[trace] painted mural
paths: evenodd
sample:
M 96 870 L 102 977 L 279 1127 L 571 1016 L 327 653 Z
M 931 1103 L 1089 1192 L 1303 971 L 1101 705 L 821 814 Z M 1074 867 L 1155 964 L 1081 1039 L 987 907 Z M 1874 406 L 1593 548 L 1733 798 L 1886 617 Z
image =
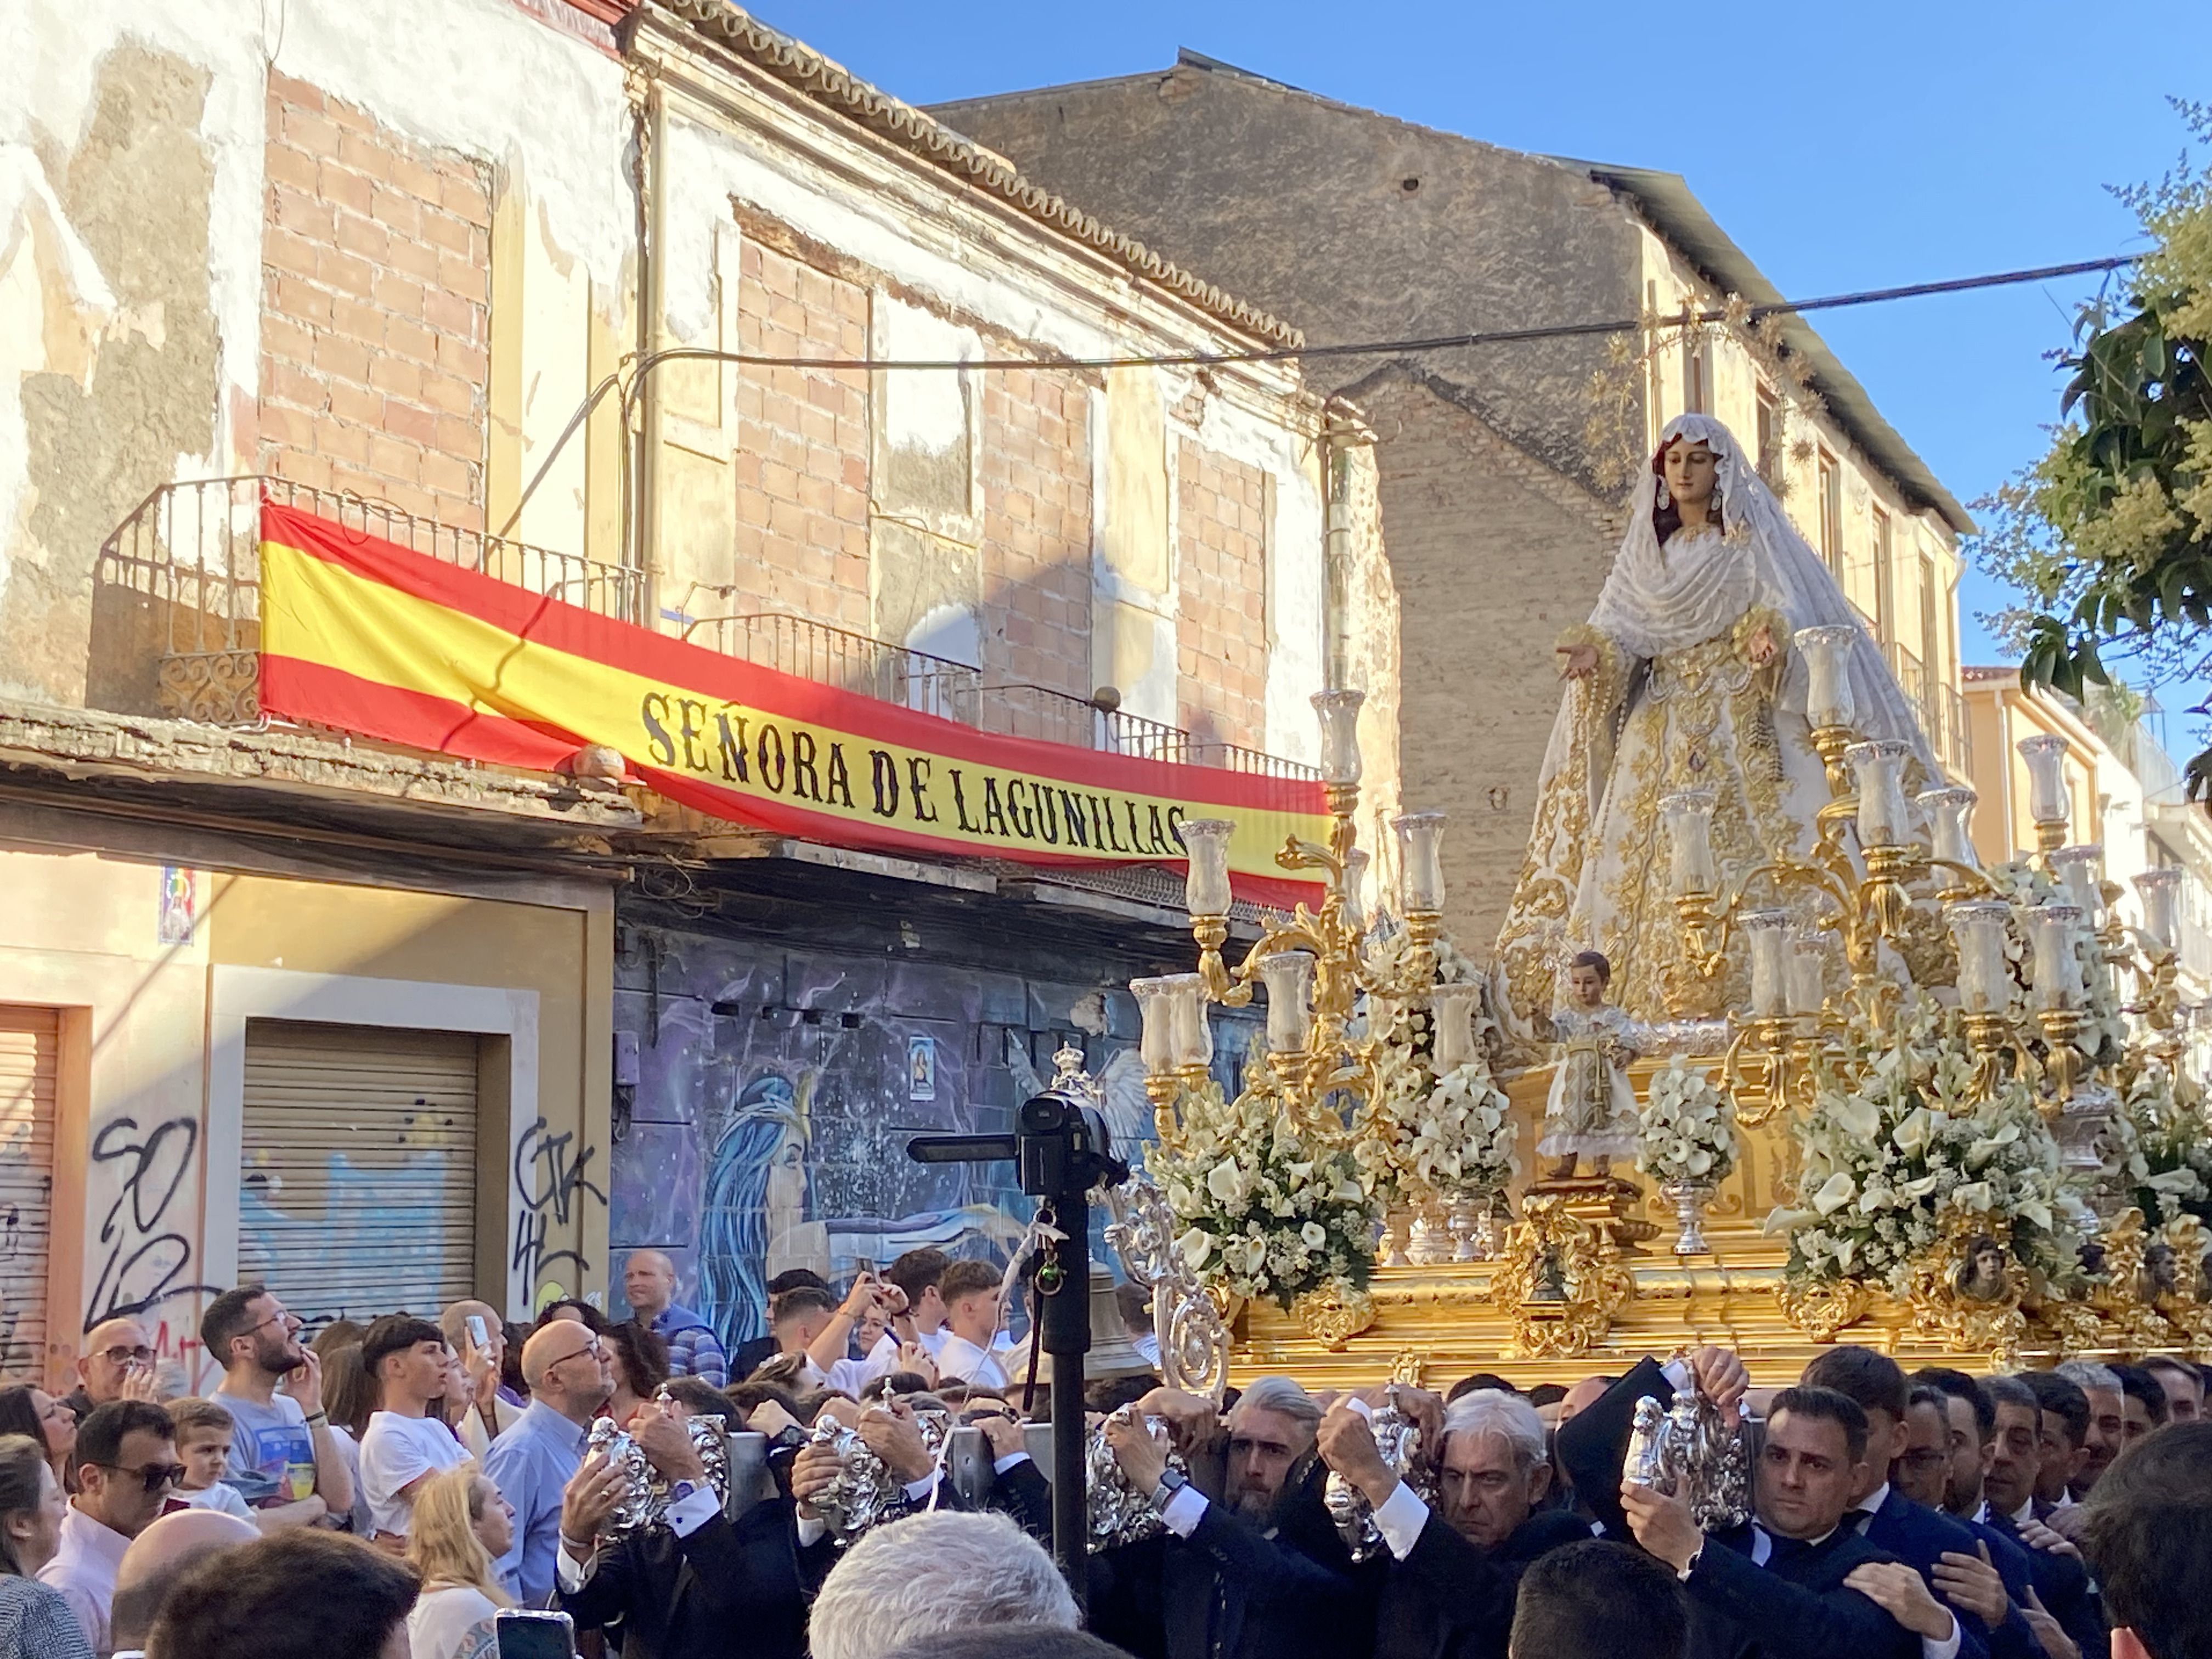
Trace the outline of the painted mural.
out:
M 1127 1155 L 1151 1139 L 1151 1109 L 1143 1092 L 1134 1006 L 1119 982 L 1085 985 L 920 961 L 897 961 L 625 925 L 617 964 L 616 1024 L 639 1036 L 640 1079 L 624 1123 L 620 1110 L 611 1164 L 615 1286 L 624 1252 L 651 1244 L 677 1261 L 683 1294 L 732 1345 L 765 1333 L 766 1282 L 787 1268 L 808 1267 L 836 1280 L 920 1245 L 1002 1261 L 1033 1212 L 1009 1165 L 919 1165 L 905 1156 L 915 1133 L 1009 1133 L 1020 1102 L 1042 1087 L 1054 1048 L 1072 1042 L 1104 1085 L 1115 1143 Z

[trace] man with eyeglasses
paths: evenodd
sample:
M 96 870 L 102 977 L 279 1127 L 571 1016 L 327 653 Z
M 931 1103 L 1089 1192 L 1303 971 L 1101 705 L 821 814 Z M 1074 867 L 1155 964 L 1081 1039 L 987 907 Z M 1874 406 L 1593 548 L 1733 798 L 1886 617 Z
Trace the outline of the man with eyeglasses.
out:
M 144 1327 L 134 1318 L 117 1318 L 102 1322 L 86 1335 L 84 1349 L 76 1363 L 81 1385 L 64 1399 L 82 1423 L 96 1407 L 124 1399 L 153 1402 L 158 1399 L 155 1352 Z
M 67 1599 L 95 1654 L 109 1652 L 110 1608 L 118 1569 L 131 1541 L 156 1518 L 185 1469 L 175 1459 L 170 1419 L 160 1407 L 145 1401 L 124 1400 L 96 1407 L 79 1427 L 76 1450 L 78 1490 L 62 1522 L 58 1551 L 37 1576 Z
M 532 1403 L 490 1443 L 484 1470 L 515 1512 L 512 1545 L 495 1565 L 507 1589 L 523 1607 L 543 1607 L 555 1587 L 563 1491 L 582 1462 L 589 1425 L 613 1391 L 612 1356 L 602 1339 L 585 1325 L 555 1320 L 534 1334 L 524 1345 L 520 1366 Z
M 202 1318 L 200 1333 L 207 1356 L 225 1370 L 214 1397 L 229 1411 L 234 1425 L 229 1474 L 255 1508 L 263 1529 L 313 1523 L 326 1516 L 344 1516 L 353 1505 L 352 1480 L 321 1401 L 321 1367 L 318 1356 L 297 1340 L 301 1324 L 263 1284 L 239 1286 L 216 1297 Z

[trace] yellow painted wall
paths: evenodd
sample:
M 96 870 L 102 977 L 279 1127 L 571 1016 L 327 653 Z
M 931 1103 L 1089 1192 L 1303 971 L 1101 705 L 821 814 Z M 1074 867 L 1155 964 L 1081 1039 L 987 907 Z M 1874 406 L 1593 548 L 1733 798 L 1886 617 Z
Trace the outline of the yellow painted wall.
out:
M 118 1310 L 143 1317 L 160 1349 L 170 1383 L 179 1384 L 195 1344 L 200 1300 L 191 1291 L 201 1242 L 200 1160 L 204 1109 L 205 956 L 198 942 L 160 943 L 161 866 L 96 854 L 0 847 L 0 1000 L 59 1009 L 61 1036 L 46 1354 L 5 1354 L 5 1369 L 20 1376 L 43 1370 L 49 1382 L 72 1385 L 83 1326 Z M 195 876 L 204 910 L 210 877 Z
M 605 1191 L 611 1051 L 612 909 L 608 899 L 590 910 L 240 875 L 218 877 L 208 942 L 211 964 L 280 969 L 296 973 L 465 985 L 536 992 L 538 998 L 538 1115 L 549 1136 L 574 1133 L 570 1149 L 592 1187 Z M 503 1283 L 517 1210 L 517 1194 L 503 1148 L 487 1134 L 480 1171 L 478 1221 L 479 1292 L 490 1295 Z M 565 1261 L 549 1275 L 575 1292 L 605 1289 L 608 1218 L 605 1200 L 580 1188 L 566 1227 L 552 1226 L 543 1247 L 549 1255 L 573 1251 L 583 1257 L 583 1268 Z

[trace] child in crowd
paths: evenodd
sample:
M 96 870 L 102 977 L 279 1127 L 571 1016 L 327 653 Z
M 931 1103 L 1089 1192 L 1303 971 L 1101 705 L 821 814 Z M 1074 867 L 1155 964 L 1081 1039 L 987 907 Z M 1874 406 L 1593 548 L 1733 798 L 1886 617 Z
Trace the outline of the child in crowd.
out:
M 166 1408 L 173 1425 L 177 1458 L 185 1469 L 171 1506 L 211 1509 L 251 1522 L 256 1517 L 237 1489 L 225 1480 L 234 1426 L 231 1413 L 222 1405 L 210 1399 L 185 1398 L 170 1402 Z

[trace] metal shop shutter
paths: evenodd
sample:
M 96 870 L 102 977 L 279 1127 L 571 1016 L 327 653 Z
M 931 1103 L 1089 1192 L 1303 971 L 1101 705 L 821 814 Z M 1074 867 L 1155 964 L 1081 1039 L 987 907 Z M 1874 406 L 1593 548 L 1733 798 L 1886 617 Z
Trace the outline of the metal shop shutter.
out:
M 309 1325 L 401 1311 L 433 1318 L 450 1301 L 475 1294 L 478 1040 L 469 1034 L 257 1020 L 247 1023 L 240 1204 L 240 1282 L 264 1281 Z
M 14 1378 L 40 1376 L 45 1368 L 47 1279 L 58 1048 L 58 1018 L 55 1010 L 0 1005 L 0 1368 Z

